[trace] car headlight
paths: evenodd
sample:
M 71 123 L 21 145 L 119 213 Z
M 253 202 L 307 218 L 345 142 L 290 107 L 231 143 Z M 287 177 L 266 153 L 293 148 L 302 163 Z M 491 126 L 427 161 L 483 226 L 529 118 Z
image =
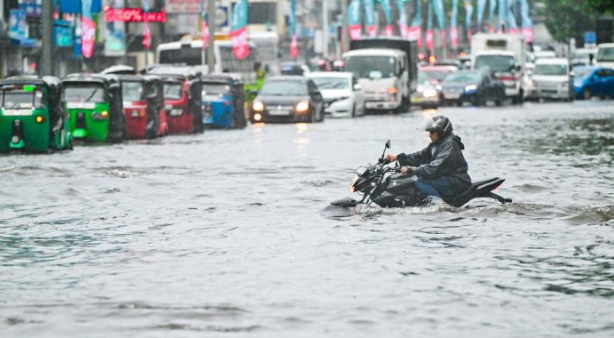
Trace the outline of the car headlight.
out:
M 437 84 L 436 86 L 435 84 L 435 88 L 436 90 L 441 92 L 443 88 L 440 84 Z
M 306 113 L 309 109 L 309 102 L 307 101 L 300 101 L 296 106 L 295 108 L 297 112 L 302 113 Z
M 427 98 L 434 97 L 438 96 L 437 95 L 437 91 L 434 89 L 428 89 L 423 92 L 423 96 Z
M 469 85 L 465 87 L 465 91 L 468 92 L 473 92 L 477 90 L 477 86 L 475 85 Z
M 254 101 L 253 106 L 253 110 L 257 112 L 262 112 L 264 109 L 264 103 L 262 101 L 256 100 L 258 101 Z

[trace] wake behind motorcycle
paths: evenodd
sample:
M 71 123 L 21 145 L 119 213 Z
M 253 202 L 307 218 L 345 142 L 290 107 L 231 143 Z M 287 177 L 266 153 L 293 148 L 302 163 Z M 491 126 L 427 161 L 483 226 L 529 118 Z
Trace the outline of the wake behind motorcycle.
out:
M 390 208 L 427 205 L 430 201 L 430 197 L 425 195 L 415 188 L 416 178 L 412 175 L 399 173 L 400 166 L 397 162 L 387 163 L 384 158 L 386 150 L 390 148 L 390 139 L 385 144 L 384 151 L 377 164 L 359 167 L 355 172 L 356 176 L 352 180 L 350 184 L 350 190 L 363 195 L 361 200 L 346 198 L 330 203 L 334 206 L 345 208 L 355 207 L 360 204 L 368 205 L 373 203 L 385 208 Z M 459 208 L 475 198 L 489 198 L 494 199 L 504 204 L 513 200 L 504 198 L 492 192 L 506 180 L 495 177 L 486 180 L 475 182 L 466 190 L 457 196 L 442 198 L 445 203 Z

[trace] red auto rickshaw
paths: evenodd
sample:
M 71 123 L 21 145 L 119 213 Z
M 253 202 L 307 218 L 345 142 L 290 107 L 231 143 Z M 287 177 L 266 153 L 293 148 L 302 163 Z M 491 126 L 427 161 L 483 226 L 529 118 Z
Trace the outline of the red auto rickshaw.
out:
M 148 109 L 148 104 L 147 100 L 148 92 L 148 86 L 145 79 L 141 76 L 137 75 L 118 75 L 122 84 L 122 98 L 126 123 L 127 138 L 134 139 L 151 138 L 156 136 L 155 130 L 148 129 L 148 121 L 157 118 L 156 114 L 150 116 Z
M 202 104 L 202 93 L 201 74 L 190 67 L 162 66 L 157 66 L 149 69 L 148 74 L 162 77 L 165 107 L 169 133 L 171 134 L 202 133 L 204 130 Z
M 143 77 L 147 83 L 148 89 L 147 96 L 148 116 L 153 116 L 157 115 L 158 119 L 150 119 L 148 123 L 148 131 L 150 130 L 155 131 L 155 135 L 158 137 L 168 135 L 169 131 L 164 101 L 163 82 L 161 77 L 154 75 L 145 75 Z

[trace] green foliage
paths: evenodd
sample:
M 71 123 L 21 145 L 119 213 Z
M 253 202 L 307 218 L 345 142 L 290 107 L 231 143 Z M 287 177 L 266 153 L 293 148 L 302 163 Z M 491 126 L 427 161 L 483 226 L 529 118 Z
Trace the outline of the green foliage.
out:
M 608 12 L 609 13 L 614 14 L 614 2 L 611 0 L 588 0 L 589 5 L 596 10 L 602 13 Z
M 576 39 L 577 43 L 582 43 L 584 31 L 595 31 L 597 20 L 601 14 L 589 6 L 588 2 L 594 0 L 543 0 L 545 7 L 537 14 L 544 18 L 545 24 L 555 40 L 565 42 L 572 37 Z M 604 3 L 612 0 L 602 0 Z

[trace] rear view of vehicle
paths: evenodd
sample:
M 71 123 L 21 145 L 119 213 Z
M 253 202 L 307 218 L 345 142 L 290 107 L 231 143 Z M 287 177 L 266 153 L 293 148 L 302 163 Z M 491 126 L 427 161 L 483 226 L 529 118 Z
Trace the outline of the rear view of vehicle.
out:
M 13 150 L 17 150 L 29 152 L 46 152 L 50 150 L 60 150 L 73 147 L 67 117 L 62 99 L 62 83 L 55 77 L 46 76 L 41 78 L 31 77 L 14 77 L 0 81 L 0 152 L 6 152 Z
M 513 53 L 509 52 L 502 52 L 494 51 L 492 52 L 483 52 L 478 54 L 475 60 L 474 69 L 486 69 L 491 72 L 493 72 L 498 79 L 502 81 L 505 86 L 505 90 L 507 98 L 511 98 L 513 103 L 522 103 L 524 95 L 522 85 L 522 74 L 520 66 L 517 65 Z
M 418 76 L 418 85 L 415 93 L 412 93 L 411 100 L 412 105 L 416 105 L 425 108 L 432 108 L 434 109 L 438 107 L 440 103 L 440 97 L 441 85 L 438 80 L 436 86 L 427 75 L 420 70 Z
M 242 128 L 246 126 L 244 89 L 244 84 L 239 75 L 235 74 L 216 74 L 204 76 L 202 82 L 203 123 L 208 127 L 217 128 Z
M 70 119 L 70 126 L 73 138 L 93 142 L 120 141 L 124 139 L 126 134 L 125 118 L 123 108 L 121 84 L 117 76 L 113 75 L 75 75 L 63 79 L 66 104 Z
M 299 76 L 279 76 L 268 78 L 253 103 L 253 122 L 276 122 L 280 123 L 311 122 L 321 122 L 324 118 L 324 104 L 322 94 L 318 91 L 316 86 L 313 81 L 307 78 Z
M 352 73 L 346 72 L 315 72 L 308 75 L 314 82 L 322 94 L 325 105 L 325 113 L 335 117 L 350 117 L 361 116 L 365 114 L 364 103 L 364 98 L 361 91 L 361 87 L 357 82 Z
M 121 75 L 120 77 L 122 85 L 122 97 L 125 116 L 127 137 L 133 139 L 140 139 L 145 138 L 149 135 L 147 134 L 148 114 L 146 84 L 143 77 L 134 75 Z
M 574 96 L 573 94 L 568 60 L 560 58 L 545 58 L 536 60 L 532 78 L 539 99 L 558 99 L 567 101 L 572 100 Z
M 190 68 L 163 66 L 164 67 L 154 68 L 149 71 L 150 74 L 163 77 L 163 87 L 167 122 L 170 134 L 177 134 L 196 133 L 203 132 L 204 128 L 202 114 L 202 95 L 200 73 L 195 72 Z
M 442 83 L 442 93 L 447 104 L 456 104 L 460 106 L 466 101 L 475 106 L 482 106 L 486 105 L 487 101 L 493 101 L 498 107 L 505 98 L 505 90 L 503 85 L 496 77 L 492 77 L 491 74 L 483 70 L 463 70 L 451 74 L 446 77 Z

